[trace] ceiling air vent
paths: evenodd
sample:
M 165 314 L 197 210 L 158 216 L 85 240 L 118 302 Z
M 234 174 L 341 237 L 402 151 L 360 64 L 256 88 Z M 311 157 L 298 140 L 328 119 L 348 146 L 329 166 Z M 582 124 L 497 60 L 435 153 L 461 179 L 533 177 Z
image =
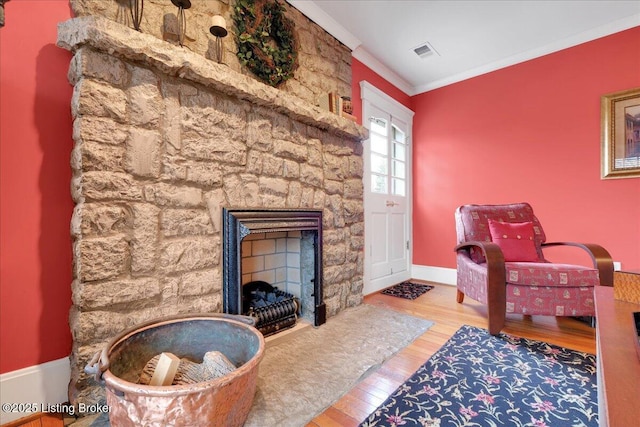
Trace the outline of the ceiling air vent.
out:
M 421 58 L 425 58 L 434 54 L 438 55 L 438 54 L 428 42 L 426 42 L 414 48 L 413 51 Z

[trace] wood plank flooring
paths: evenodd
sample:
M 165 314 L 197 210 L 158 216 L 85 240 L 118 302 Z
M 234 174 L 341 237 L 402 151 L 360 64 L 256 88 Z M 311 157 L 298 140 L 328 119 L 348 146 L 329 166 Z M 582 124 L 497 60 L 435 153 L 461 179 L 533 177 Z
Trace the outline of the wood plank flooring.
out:
M 338 401 L 309 423 L 306 427 L 350 427 L 357 426 L 434 353 L 464 324 L 486 328 L 486 307 L 468 298 L 461 304 L 456 303 L 456 288 L 452 286 L 430 283 L 435 288 L 413 301 L 377 293 L 365 297 L 365 303 L 392 309 L 423 318 L 434 321 L 435 325 L 412 343 L 389 360 L 376 372 L 368 376 Z M 503 332 L 523 337 L 544 341 L 572 349 L 592 353 L 596 352 L 595 330 L 584 323 L 570 318 L 560 318 L 536 316 L 509 315 Z
M 64 426 L 62 414 L 54 413 L 37 413 L 14 421 L 3 424 L 2 427 L 60 427 Z
M 350 427 L 357 426 L 434 353 L 464 324 L 486 328 L 486 311 L 485 307 L 467 297 L 463 304 L 456 304 L 456 289 L 452 286 L 430 283 L 435 288 L 413 301 L 377 293 L 365 297 L 365 303 L 392 309 L 412 315 L 434 321 L 434 326 L 388 361 L 377 371 L 364 379 L 338 401 L 309 423 L 306 427 Z M 510 315 L 507 319 L 506 328 L 502 331 L 518 336 L 540 340 L 576 350 L 592 353 L 596 351 L 595 330 L 583 323 L 573 319 L 534 316 Z M 55 418 L 49 414 L 39 414 L 8 424 L 2 427 L 31 427 L 44 426 L 51 427 L 64 425 L 61 417 Z

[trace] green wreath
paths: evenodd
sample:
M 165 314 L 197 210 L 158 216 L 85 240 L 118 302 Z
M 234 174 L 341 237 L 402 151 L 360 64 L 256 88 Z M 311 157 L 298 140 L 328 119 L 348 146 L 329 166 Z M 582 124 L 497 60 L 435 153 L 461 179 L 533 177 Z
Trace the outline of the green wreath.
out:
M 236 39 L 238 47 L 237 56 L 242 64 L 248 68 L 260 79 L 270 85 L 276 87 L 293 76 L 294 72 L 298 66 L 297 40 L 295 35 L 293 22 L 285 16 L 285 7 L 277 0 L 237 0 L 235 5 L 233 18 L 236 29 Z

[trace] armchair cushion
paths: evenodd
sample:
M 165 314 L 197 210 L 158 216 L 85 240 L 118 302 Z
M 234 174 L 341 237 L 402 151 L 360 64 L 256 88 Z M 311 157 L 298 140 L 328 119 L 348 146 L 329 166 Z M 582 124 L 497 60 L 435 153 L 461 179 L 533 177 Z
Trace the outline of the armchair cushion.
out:
M 456 211 L 456 222 L 457 242 L 460 243 L 470 241 L 491 242 L 491 236 L 488 224 L 488 219 L 509 223 L 533 222 L 534 240 L 540 260 L 542 256 L 541 244 L 546 241 L 546 236 L 536 216 L 534 215 L 532 207 L 527 203 L 516 203 L 504 205 L 468 205 L 460 206 Z M 470 257 L 477 263 L 485 262 L 484 257 L 480 251 L 474 248 L 470 248 Z
M 506 309 L 506 313 L 514 313 L 534 315 L 563 316 L 593 316 L 595 312 L 593 293 L 593 288 L 589 287 L 568 287 L 564 288 L 558 287 L 536 287 L 509 285 L 506 290 L 507 296 Z
M 591 268 L 577 265 L 550 263 L 546 262 L 505 262 L 506 278 L 507 283 L 517 285 L 541 287 L 582 287 L 587 288 L 599 285 L 599 277 L 598 270 Z
M 533 262 L 541 261 L 534 242 L 534 230 L 532 222 L 508 223 L 488 219 L 488 222 L 491 236 L 491 240 L 499 246 L 503 253 L 505 261 L 510 262 L 510 261 Z

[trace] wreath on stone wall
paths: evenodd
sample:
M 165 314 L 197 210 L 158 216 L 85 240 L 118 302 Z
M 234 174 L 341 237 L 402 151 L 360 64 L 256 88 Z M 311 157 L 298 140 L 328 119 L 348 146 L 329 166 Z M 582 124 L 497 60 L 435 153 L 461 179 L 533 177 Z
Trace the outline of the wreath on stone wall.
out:
M 297 39 L 295 35 L 293 22 L 285 16 L 285 7 L 277 0 L 237 0 L 235 5 L 233 18 L 236 29 L 236 39 L 238 47 L 237 56 L 242 64 L 248 68 L 260 79 L 270 85 L 276 87 L 292 77 L 298 66 Z

